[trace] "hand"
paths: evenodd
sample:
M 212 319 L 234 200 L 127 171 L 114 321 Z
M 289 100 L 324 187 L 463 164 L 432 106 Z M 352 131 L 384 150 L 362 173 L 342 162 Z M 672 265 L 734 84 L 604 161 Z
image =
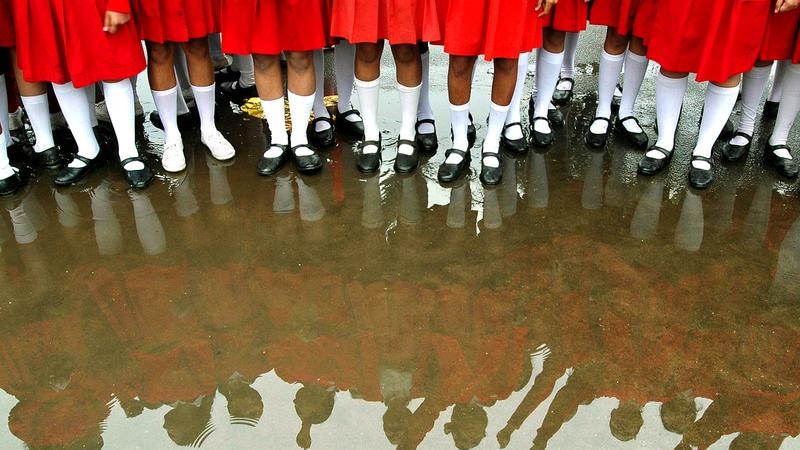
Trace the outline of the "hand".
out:
M 131 18 L 131 14 L 126 14 L 110 11 L 106 11 L 104 23 L 103 31 L 108 32 L 110 34 L 115 34 L 120 26 L 124 25 L 129 22 Z
M 557 4 L 558 0 L 539 0 L 535 9 L 536 11 L 540 11 L 539 17 L 545 16 L 545 15 L 549 14 L 553 6 Z
M 800 5 L 800 0 L 777 0 L 776 2 L 775 13 L 779 13 L 791 11 L 798 8 Z

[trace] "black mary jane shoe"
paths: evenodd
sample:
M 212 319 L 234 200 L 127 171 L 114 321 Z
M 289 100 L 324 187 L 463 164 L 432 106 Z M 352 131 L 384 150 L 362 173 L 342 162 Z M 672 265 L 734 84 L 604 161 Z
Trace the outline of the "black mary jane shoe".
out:
M 575 82 L 574 78 L 568 77 L 560 77 L 556 85 L 557 86 L 564 82 L 569 82 L 570 84 L 569 89 L 560 89 L 556 88 L 553 94 L 552 99 L 553 105 L 560 106 L 568 104 L 571 100 L 573 96 L 573 91 Z
M 12 166 L 13 174 L 6 178 L 0 180 L 0 197 L 10 197 L 17 193 L 24 186 L 28 178 L 28 174 L 27 170 L 17 168 Z
M 782 175 L 788 178 L 797 178 L 800 171 L 800 164 L 793 158 L 786 158 L 780 157 L 776 154 L 776 150 L 785 149 L 791 153 L 791 148 L 787 145 L 770 145 L 768 142 L 765 147 L 764 156 L 767 163 L 778 171 Z
M 500 144 L 501 148 L 515 155 L 522 155 L 528 152 L 528 146 L 521 123 L 515 121 L 514 123 L 506 124 L 502 130 Z M 522 138 L 516 139 L 511 139 L 506 137 L 506 131 L 510 128 L 514 127 L 518 126 L 523 133 Z
M 692 155 L 690 162 L 690 166 L 688 175 L 689 183 L 691 186 L 697 189 L 706 189 L 714 182 L 714 172 L 713 163 L 710 158 L 698 155 Z M 693 162 L 697 161 L 700 162 L 705 162 L 709 164 L 709 170 L 700 169 L 694 166 Z
M 335 144 L 336 132 L 335 122 L 330 117 L 317 117 L 310 122 L 307 130 L 307 134 L 312 145 L 318 148 L 325 148 L 333 146 Z M 329 127 L 323 130 L 319 131 L 316 130 L 316 125 L 321 122 L 329 123 Z
M 469 170 L 470 161 L 471 159 L 469 151 L 452 148 L 445 151 L 445 161 L 439 167 L 437 175 L 437 179 L 442 183 L 451 183 L 461 178 L 462 174 Z M 445 162 L 450 155 L 451 154 L 461 155 L 462 159 L 458 164 L 452 164 Z
M 737 162 L 747 155 L 751 147 L 752 140 L 753 136 L 743 132 L 736 132 L 733 138 L 724 144 L 722 151 L 722 155 L 725 160 L 731 162 Z M 732 140 L 737 137 L 741 137 L 747 140 L 746 144 L 740 145 L 731 143 Z
M 364 124 L 359 111 L 355 109 L 353 109 L 336 114 L 335 124 L 337 129 L 344 134 L 357 139 L 364 139 Z M 354 115 L 357 116 L 359 120 L 355 121 L 348 120 L 347 118 Z
M 221 94 L 229 101 L 240 106 L 245 104 L 252 98 L 258 97 L 257 89 L 255 85 L 247 87 L 243 87 L 240 85 L 238 80 L 221 83 L 219 89 Z
M 433 119 L 423 119 L 416 121 L 415 128 L 416 133 L 415 138 L 416 147 L 422 155 L 434 155 L 438 149 L 438 140 L 436 131 L 435 122 Z M 422 133 L 419 131 L 419 127 L 424 124 L 430 124 L 435 130 L 431 133 Z
M 402 139 L 398 139 L 397 145 L 399 150 L 400 145 L 406 145 L 410 146 L 414 149 L 412 154 L 405 154 L 398 152 L 395 160 L 394 167 L 395 172 L 405 174 L 413 173 L 419 165 L 419 149 L 415 141 L 406 140 Z
M 302 144 L 293 146 L 289 149 L 293 158 L 296 169 L 301 173 L 315 173 L 320 171 L 324 165 L 324 160 L 313 146 L 308 144 Z M 305 155 L 301 156 L 297 154 L 297 151 L 304 148 L 312 151 L 312 155 Z
M 125 174 L 127 182 L 132 189 L 144 189 L 153 181 L 153 174 L 146 163 L 142 158 L 137 156 L 124 159 L 120 163 Z M 132 170 L 125 169 L 125 166 L 132 162 L 140 162 L 144 165 L 144 169 Z
M 86 158 L 78 154 L 74 154 L 74 159 L 83 162 L 83 166 L 76 168 L 70 167 L 67 165 L 60 169 L 53 181 L 56 186 L 71 186 L 83 180 L 99 165 L 99 155 L 92 159 Z
M 554 140 L 554 136 L 552 130 L 552 125 L 550 133 L 544 133 L 537 131 L 534 126 L 537 121 L 545 121 L 550 125 L 551 123 L 549 119 L 545 117 L 534 117 L 531 122 L 530 129 L 531 127 L 531 136 L 533 144 L 538 147 L 547 147 L 551 145 Z
M 608 137 L 611 131 L 612 125 L 610 118 L 600 117 L 595 117 L 592 121 L 588 130 L 585 135 L 585 143 L 590 147 L 594 149 L 600 149 L 605 147 L 607 143 Z M 606 132 L 604 133 L 596 133 L 592 132 L 591 127 L 596 121 L 604 121 L 607 123 Z
M 637 118 L 633 116 L 629 116 L 624 118 L 617 118 L 615 127 L 614 129 L 615 133 L 620 135 L 633 146 L 638 149 L 643 150 L 647 148 L 649 143 L 649 138 L 646 132 L 644 132 Z M 625 122 L 630 120 L 634 121 L 641 131 L 642 132 L 631 132 L 624 126 Z
M 764 105 L 762 115 L 762 120 L 771 120 L 776 119 L 780 103 L 778 102 L 774 102 L 767 100 Z
M 356 164 L 359 171 L 366 174 L 371 174 L 377 172 L 380 168 L 382 161 L 382 144 L 380 140 L 375 141 L 364 141 L 359 144 L 356 159 Z M 369 146 L 377 146 L 377 152 L 365 153 L 363 149 Z
M 472 114 L 470 112 L 469 117 L 470 122 L 467 129 L 467 136 L 469 148 L 473 147 L 476 141 L 477 137 L 477 131 L 473 118 Z
M 481 171 L 479 177 L 480 181 L 485 185 L 490 186 L 494 186 L 498 185 L 502 182 L 503 170 L 503 163 L 501 155 L 497 153 L 484 152 L 486 153 L 482 153 L 481 164 Z M 487 166 L 485 162 L 487 158 L 495 158 L 498 162 L 498 167 Z
M 37 167 L 42 167 L 46 169 L 56 169 L 61 166 L 62 162 L 60 151 L 58 147 L 51 147 L 49 149 L 33 154 L 33 164 Z
M 269 148 L 277 148 L 281 150 L 280 156 L 274 157 L 267 157 L 262 154 L 262 156 L 259 161 L 257 167 L 258 174 L 262 176 L 270 176 L 276 174 L 282 169 L 286 162 L 288 153 L 288 147 L 287 145 L 272 143 Z
M 657 174 L 667 166 L 672 157 L 673 152 L 657 146 L 652 146 L 642 158 L 639 162 L 637 170 L 640 175 L 651 176 Z M 656 151 L 662 153 L 666 157 L 658 159 L 647 156 L 650 151 Z

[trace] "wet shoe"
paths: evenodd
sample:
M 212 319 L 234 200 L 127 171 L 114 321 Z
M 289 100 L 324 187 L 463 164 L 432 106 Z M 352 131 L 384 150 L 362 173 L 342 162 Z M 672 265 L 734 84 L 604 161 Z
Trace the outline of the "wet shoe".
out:
M 222 83 L 236 81 L 241 77 L 241 72 L 234 70 L 230 65 L 219 70 L 215 71 L 214 78 L 215 76 L 215 82 L 221 85 Z
M 318 117 L 311 121 L 308 127 L 307 134 L 312 145 L 318 148 L 325 148 L 333 146 L 335 144 L 336 130 L 334 122 L 330 117 Z M 321 122 L 325 122 L 329 124 L 329 128 L 319 131 L 316 130 L 316 125 Z
M 479 177 L 480 181 L 485 185 L 490 186 L 494 186 L 498 185 L 502 182 L 503 168 L 503 162 L 500 153 L 482 152 L 481 167 L 481 171 Z M 495 158 L 499 162 L 498 167 L 493 167 L 486 165 L 486 159 L 490 158 Z
M 563 113 L 560 109 L 557 108 L 553 109 L 548 109 L 548 118 L 553 128 L 562 128 L 565 124 L 565 117 Z
M 688 175 L 689 183 L 691 186 L 697 189 L 706 189 L 713 183 L 714 179 L 713 163 L 710 158 L 698 155 L 692 155 L 690 162 L 690 166 Z M 707 170 L 697 168 L 691 163 L 697 161 L 709 163 L 709 169 Z
M 416 142 L 402 139 L 398 139 L 398 150 L 401 145 L 408 145 L 415 149 L 411 155 L 398 152 L 395 160 L 394 167 L 395 172 L 405 174 L 413 173 L 419 165 L 419 151 Z
M 639 132 L 630 132 L 624 125 L 625 122 L 631 120 L 635 122 L 639 129 L 643 129 L 638 120 L 634 116 L 629 116 L 624 118 L 617 118 L 616 125 L 614 130 L 616 134 L 623 136 L 631 145 L 638 149 L 643 150 L 647 148 L 649 143 L 649 138 L 646 132 L 643 131 Z
M 220 92 L 226 99 L 235 104 L 241 106 L 252 98 L 259 96 L 255 85 L 247 87 L 242 87 L 237 80 L 222 83 L 219 88 Z
M 302 144 L 291 147 L 290 149 L 296 169 L 301 173 L 315 173 L 320 171 L 323 167 L 324 161 L 315 148 L 308 144 Z M 298 155 L 297 151 L 301 149 L 307 149 L 311 151 L 312 155 Z
M 552 125 L 550 133 L 543 133 L 535 130 L 534 126 L 537 121 L 546 121 L 550 126 L 550 119 L 543 117 L 535 117 L 531 122 L 531 134 L 533 144 L 538 147 L 547 147 L 551 145 L 554 140 L 554 136 L 552 130 Z
M 435 121 L 432 119 L 423 119 L 416 121 L 415 128 L 416 133 L 415 138 L 416 147 L 421 154 L 428 155 L 434 155 L 438 149 L 438 139 L 435 126 Z M 430 124 L 435 130 L 431 133 L 422 133 L 419 131 L 419 127 L 424 124 Z
M 99 155 L 92 159 L 86 158 L 80 155 L 75 154 L 73 159 L 83 162 L 83 166 L 75 168 L 68 165 L 64 166 L 56 175 L 53 181 L 56 186 L 71 186 L 83 180 L 99 165 Z
M 601 117 L 595 117 L 592 121 L 588 130 L 585 136 L 585 143 L 590 147 L 596 149 L 600 149 L 605 147 L 607 143 L 608 137 L 610 133 L 612 126 L 611 122 L 609 118 Z M 606 133 L 593 133 L 591 130 L 591 125 L 598 121 L 603 121 L 607 122 Z
M 162 168 L 167 172 L 175 173 L 183 171 L 186 167 L 186 161 L 184 153 L 184 147 L 182 139 L 171 143 L 165 143 L 161 159 Z
M 465 151 L 458 149 L 452 148 L 445 151 L 445 161 L 439 167 L 437 175 L 438 180 L 443 183 L 450 183 L 460 179 L 464 172 L 469 171 L 470 159 L 470 155 L 469 151 Z M 456 154 L 461 156 L 462 160 L 457 164 L 451 164 L 446 162 L 446 161 L 450 154 Z
M 501 134 L 500 147 L 509 152 L 516 155 L 522 155 L 528 152 L 528 147 L 526 139 L 523 132 L 523 137 L 519 139 L 510 139 L 506 137 L 506 132 L 509 128 L 517 126 L 519 127 L 521 132 L 524 130 L 520 122 L 515 122 L 505 125 Z
M 752 141 L 752 135 L 742 132 L 736 132 L 733 138 L 741 137 L 747 140 L 747 144 L 740 145 L 731 143 L 732 139 L 725 143 L 722 149 L 722 155 L 725 160 L 731 162 L 737 162 L 747 155 L 750 149 Z
M 762 116 L 762 120 L 774 120 L 777 116 L 780 103 L 778 102 L 766 101 L 763 108 Z
M 132 189 L 145 189 L 152 181 L 153 175 L 146 162 L 142 158 L 137 156 L 137 157 L 126 158 L 120 162 L 126 177 L 127 182 Z M 125 169 L 126 165 L 133 162 L 140 162 L 144 165 L 144 169 L 132 170 Z
M 28 178 L 27 171 L 12 166 L 12 170 L 14 173 L 10 176 L 1 180 L 0 181 L 0 197 L 8 197 L 17 193 L 25 184 Z
M 199 115 L 196 108 L 189 108 L 189 112 L 177 115 L 177 121 L 178 127 L 181 132 L 194 129 L 198 127 L 200 123 L 199 119 Z M 149 118 L 152 125 L 157 128 L 163 130 L 163 124 L 157 111 L 151 111 Z
M 381 166 L 382 158 L 382 145 L 380 140 L 376 141 L 364 141 L 360 143 L 356 157 L 356 162 L 358 170 L 363 173 L 369 174 L 377 172 Z M 376 146 L 378 150 L 376 152 L 368 153 L 364 153 L 363 149 L 369 146 Z
M 281 150 L 280 156 L 274 157 L 267 157 L 263 155 L 259 161 L 257 168 L 259 174 L 263 176 L 270 176 L 275 174 L 281 170 L 285 164 L 288 152 L 288 146 L 286 145 L 272 143 L 270 148 L 277 148 Z
M 344 134 L 357 139 L 364 139 L 364 130 L 363 121 L 358 110 L 353 109 L 337 114 L 335 124 L 338 131 Z M 357 121 L 352 121 L 347 118 L 351 116 L 359 117 Z
M 235 150 L 228 140 L 217 130 L 213 130 L 212 132 L 201 134 L 201 141 L 207 148 L 213 157 L 218 160 L 223 161 L 232 159 L 236 154 Z
M 640 175 L 650 176 L 659 173 L 664 167 L 668 165 L 671 159 L 673 152 L 657 146 L 652 146 L 647 152 L 656 151 L 662 153 L 666 157 L 659 159 L 650 157 L 645 154 L 638 164 L 637 170 Z
M 800 166 L 794 158 L 785 158 L 781 157 L 776 154 L 776 150 L 784 149 L 791 153 L 791 148 L 787 145 L 770 145 L 768 142 L 765 147 L 764 156 L 767 163 L 778 171 L 782 175 L 789 178 L 797 178 L 800 171 Z
M 559 106 L 568 104 L 571 100 L 573 96 L 573 91 L 575 80 L 570 77 L 561 77 L 558 81 L 555 90 L 553 94 L 552 99 L 553 104 Z M 559 88 L 559 86 L 566 85 L 564 84 L 568 85 L 568 88 Z
M 61 155 L 58 147 L 53 147 L 38 153 L 34 152 L 33 157 L 33 164 L 37 167 L 43 167 L 47 169 L 56 169 L 60 167 L 62 163 Z

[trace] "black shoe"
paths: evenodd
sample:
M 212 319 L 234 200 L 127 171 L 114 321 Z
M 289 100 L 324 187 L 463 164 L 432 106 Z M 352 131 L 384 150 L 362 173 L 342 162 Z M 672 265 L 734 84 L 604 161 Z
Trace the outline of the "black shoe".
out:
M 475 124 L 474 126 L 474 121 L 471 113 L 470 112 L 469 117 L 470 122 L 467 130 L 468 148 L 472 149 L 476 141 L 477 137 L 477 132 Z
M 457 180 L 461 177 L 463 173 L 469 170 L 470 160 L 470 155 L 469 151 L 465 151 L 458 149 L 452 148 L 445 151 L 445 161 L 439 166 L 437 177 L 440 182 L 445 183 L 449 183 Z M 450 154 L 457 154 L 462 156 L 462 160 L 457 164 L 451 164 L 446 162 L 446 161 Z
M 416 146 L 420 153 L 426 155 L 434 155 L 438 149 L 438 140 L 435 125 L 435 121 L 432 119 L 423 119 L 417 121 L 415 125 L 416 134 L 415 139 Z M 434 130 L 432 133 L 421 133 L 418 128 L 423 124 L 429 124 L 433 126 Z
M 653 146 L 647 151 L 657 151 L 666 156 L 662 159 L 658 159 L 650 157 L 645 154 L 638 164 L 638 173 L 642 175 L 649 176 L 657 174 L 667 165 L 671 159 L 673 152 L 657 146 Z
M 407 145 L 412 147 L 415 150 L 409 155 L 398 152 L 395 160 L 394 167 L 395 172 L 403 174 L 408 174 L 415 171 L 419 163 L 419 152 L 415 141 L 398 139 L 398 150 L 401 145 Z
M 328 117 L 318 117 L 313 120 L 310 123 L 307 130 L 307 134 L 312 145 L 318 148 L 325 148 L 333 146 L 335 144 L 336 132 L 334 121 Z M 321 131 L 316 131 L 316 125 L 320 122 L 325 122 L 329 124 L 328 128 Z
M 714 179 L 713 163 L 711 159 L 700 155 L 692 155 L 690 162 L 689 175 L 688 173 L 689 184 L 696 189 L 706 189 L 713 183 Z M 700 169 L 691 164 L 696 161 L 705 162 L 709 164 L 709 169 L 707 170 Z
M 60 152 L 58 147 L 51 147 L 49 149 L 33 154 L 33 162 L 35 167 L 43 167 L 47 169 L 56 169 L 60 167 L 62 163 Z
M 323 167 L 324 161 L 315 148 L 308 144 L 302 144 L 291 147 L 290 149 L 296 169 L 301 173 L 315 173 L 320 171 Z M 311 155 L 299 156 L 296 151 L 303 148 L 313 151 Z
M 377 172 L 380 168 L 382 160 L 382 145 L 380 140 L 376 141 L 364 141 L 358 146 L 359 150 L 356 156 L 356 161 L 358 170 L 363 173 L 369 174 Z M 364 153 L 363 149 L 369 146 L 376 146 L 378 150 L 372 153 Z
M 592 121 L 588 130 L 585 136 L 585 143 L 590 147 L 596 149 L 600 149 L 605 147 L 611 130 L 612 126 L 611 122 L 609 118 L 601 117 L 595 117 Z M 607 122 L 607 127 L 605 133 L 595 133 L 591 131 L 591 125 L 598 121 L 603 121 Z
M 336 127 L 340 133 L 343 133 L 351 137 L 358 139 L 364 139 L 364 131 L 363 120 L 361 120 L 360 112 L 355 109 L 336 114 Z M 353 115 L 359 116 L 359 121 L 351 121 L 346 118 Z
M 131 189 L 144 189 L 153 181 L 153 174 L 146 163 L 142 158 L 137 156 L 137 157 L 126 158 L 120 162 L 126 177 L 127 181 Z M 130 162 L 140 162 L 144 165 L 144 169 L 133 170 L 129 170 L 124 167 Z
M 522 155 L 528 152 L 528 147 L 527 142 L 523 132 L 523 137 L 519 139 L 510 139 L 506 137 L 506 130 L 517 125 L 522 132 L 523 129 L 521 123 L 516 122 L 505 125 L 501 134 L 500 147 L 516 155 Z
M 534 126 L 537 121 L 546 121 L 550 126 L 550 119 L 543 117 L 534 117 L 530 125 L 531 129 L 532 141 L 535 146 L 540 147 L 545 147 L 549 146 L 553 143 L 554 139 L 552 127 L 550 133 L 545 133 L 539 132 L 535 130 Z
M 199 125 L 199 114 L 195 107 L 190 108 L 188 113 L 179 114 L 177 117 L 177 121 L 178 127 L 181 132 L 197 128 Z M 152 125 L 157 128 L 163 130 L 163 124 L 157 111 L 153 110 L 150 114 L 149 118 Z
M 747 143 L 743 145 L 731 144 L 732 139 L 726 142 L 722 149 L 722 155 L 725 160 L 731 162 L 737 162 L 747 155 L 750 149 L 752 141 L 752 135 L 742 132 L 736 132 L 733 138 L 742 137 L 746 139 Z
M 771 145 L 767 142 L 765 147 L 764 156 L 768 164 L 772 166 L 782 175 L 789 178 L 797 178 L 800 171 L 800 166 L 794 158 L 784 158 L 777 156 L 775 152 L 780 149 L 785 149 L 791 153 L 791 149 L 786 145 Z
M 270 176 L 275 174 L 281 170 L 285 164 L 288 152 L 288 146 L 286 145 L 272 143 L 269 148 L 275 147 L 280 149 L 281 151 L 280 155 L 276 157 L 270 157 L 262 156 L 258 163 L 257 169 L 259 174 L 263 176 Z
M 571 100 L 573 96 L 573 90 L 575 82 L 574 78 L 568 77 L 560 77 L 558 81 L 556 87 L 563 82 L 569 82 L 570 84 L 569 89 L 561 90 L 557 88 L 556 89 L 553 94 L 552 99 L 553 104 L 559 106 L 568 104 Z
M 215 78 L 215 82 L 220 85 L 225 82 L 230 82 L 238 80 L 242 74 L 239 71 L 233 70 L 231 66 L 227 66 L 215 72 L 214 76 Z
M 565 124 L 565 117 L 563 113 L 560 109 L 557 108 L 553 109 L 548 109 L 548 118 L 552 127 L 557 128 L 562 128 Z
M 502 182 L 503 169 L 502 167 L 503 163 L 501 155 L 498 153 L 493 153 L 488 152 L 482 153 L 481 166 L 481 171 L 479 177 L 480 181 L 485 185 L 490 186 L 496 186 Z M 486 165 L 484 161 L 488 158 L 495 158 L 499 161 L 498 167 L 491 167 Z
M 624 121 L 633 120 L 639 128 L 643 130 L 638 120 L 634 116 L 629 116 L 624 118 L 617 118 L 615 129 L 615 133 L 622 135 L 630 144 L 638 149 L 644 150 L 648 147 L 649 141 L 648 135 L 644 131 L 640 132 L 630 132 L 624 125 Z
M 92 159 L 86 158 L 76 153 L 73 158 L 84 163 L 83 167 L 76 168 L 70 167 L 67 165 L 60 169 L 53 181 L 56 186 L 70 186 L 75 184 L 86 178 L 99 164 L 99 155 Z
M 240 86 L 238 80 L 236 81 L 225 82 L 220 85 L 220 92 L 226 99 L 235 104 L 240 106 L 244 104 L 252 98 L 259 96 L 255 85 L 248 87 L 244 87 Z
M 774 102 L 767 100 L 764 105 L 762 115 L 762 120 L 774 120 L 777 116 L 780 103 L 778 102 Z
M 0 180 L 0 197 L 8 197 L 17 193 L 25 184 L 28 178 L 28 175 L 26 170 L 16 168 L 12 166 L 13 174 L 6 178 Z

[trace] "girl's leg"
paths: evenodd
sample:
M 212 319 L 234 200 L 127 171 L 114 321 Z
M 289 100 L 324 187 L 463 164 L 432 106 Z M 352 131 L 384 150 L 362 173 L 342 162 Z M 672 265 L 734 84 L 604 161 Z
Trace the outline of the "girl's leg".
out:
M 380 133 L 377 120 L 379 97 L 380 58 L 383 50 L 383 41 L 376 43 L 360 43 L 356 46 L 355 69 L 355 84 L 361 107 L 361 113 L 363 120 L 365 141 L 380 141 Z M 369 154 L 378 152 L 380 148 L 374 145 L 368 145 L 361 148 L 362 153 Z
M 399 133 L 400 140 L 415 141 L 416 131 L 415 127 L 422 84 L 422 64 L 418 46 L 414 44 L 391 45 L 397 72 L 397 83 L 396 87 L 400 94 L 401 114 L 401 125 Z M 409 155 L 414 153 L 415 147 L 406 144 L 398 145 L 398 153 Z
M 505 127 L 514 124 L 519 124 L 521 121 L 521 101 L 524 94 L 525 82 L 527 74 L 527 67 L 530 53 L 521 53 L 518 60 L 516 81 L 513 95 L 505 122 L 503 134 L 504 138 L 511 141 L 525 139 L 521 125 L 514 125 L 506 129 Z
M 595 119 L 590 126 L 590 135 L 603 135 L 601 146 L 605 144 L 605 137 L 609 130 L 611 114 L 611 107 L 615 89 L 622 69 L 625 56 L 625 51 L 628 46 L 628 36 L 618 34 L 615 28 L 608 27 L 603 51 L 600 56 L 598 84 L 598 103 L 595 115 Z
M 565 32 L 545 28 L 544 33 L 544 46 L 538 53 L 536 76 L 537 93 L 534 110 L 534 118 L 547 118 L 548 111 L 561 69 L 564 55 L 564 48 Z M 536 120 L 532 125 L 536 132 L 548 135 L 552 133 L 549 121 L 541 120 Z
M 459 56 L 451 55 L 449 59 L 448 78 L 448 85 L 451 119 L 451 126 L 453 137 L 452 148 L 465 152 L 469 152 L 468 129 L 470 123 L 469 116 L 469 108 L 473 71 L 477 58 L 473 56 Z M 459 164 L 464 158 L 460 155 L 452 152 L 446 160 L 446 164 Z
M 747 145 L 752 139 L 755 127 L 755 123 L 756 117 L 765 88 L 769 80 L 770 74 L 772 67 L 772 62 L 765 62 L 759 61 L 751 70 L 743 75 L 742 86 L 741 114 L 737 131 L 751 137 L 736 136 L 729 141 L 732 145 L 741 146 Z
M 488 127 L 482 150 L 483 156 L 483 165 L 494 168 L 499 167 L 500 163 L 499 150 L 501 133 L 505 124 L 514 93 L 518 75 L 518 58 L 495 58 L 494 63 L 494 73 Z
M 417 112 L 417 120 L 433 120 L 434 116 L 430 100 L 430 53 L 428 43 L 420 43 L 418 47 L 419 48 L 421 65 L 421 79 L 422 85 L 420 93 L 419 104 Z M 430 123 L 422 123 L 417 127 L 417 131 L 422 134 L 430 134 L 435 133 L 435 126 Z
M 303 146 L 293 152 L 298 156 L 310 156 L 315 154 L 314 150 L 308 146 L 307 129 L 314 101 L 316 85 L 313 52 L 286 52 L 286 58 L 288 70 L 288 95 L 291 120 L 291 133 L 290 142 L 292 147 Z
M 625 119 L 631 117 L 635 117 L 634 112 L 634 106 L 649 65 L 649 60 L 646 55 L 647 51 L 641 38 L 634 37 L 631 40 L 625 56 L 624 89 L 618 114 L 619 119 Z M 643 131 L 635 120 L 622 120 L 622 124 L 626 131 L 635 134 L 643 133 Z
M 30 83 L 26 81 L 18 67 L 16 57 L 16 51 L 12 49 L 11 53 L 16 75 L 16 79 L 22 102 L 31 124 L 36 140 L 34 150 L 37 154 L 55 148 L 50 117 L 50 108 L 45 83 Z M 57 164 L 57 160 L 53 161 L 52 158 L 49 165 Z M 56 156 L 55 152 L 49 152 Z
M 699 156 L 710 159 L 713 146 L 725 125 L 735 105 L 738 95 L 741 76 L 737 75 L 722 83 L 710 83 L 707 88 L 702 118 L 697 142 L 693 151 L 693 156 Z M 698 169 L 707 171 L 711 169 L 710 163 L 703 161 L 693 161 L 692 166 Z
M 261 101 L 263 111 L 269 127 L 271 138 L 271 143 L 287 146 L 289 142 L 284 111 L 284 94 L 279 55 L 253 55 L 256 85 Z M 276 158 L 282 156 L 283 150 L 277 147 L 270 147 L 263 155 L 267 158 Z

